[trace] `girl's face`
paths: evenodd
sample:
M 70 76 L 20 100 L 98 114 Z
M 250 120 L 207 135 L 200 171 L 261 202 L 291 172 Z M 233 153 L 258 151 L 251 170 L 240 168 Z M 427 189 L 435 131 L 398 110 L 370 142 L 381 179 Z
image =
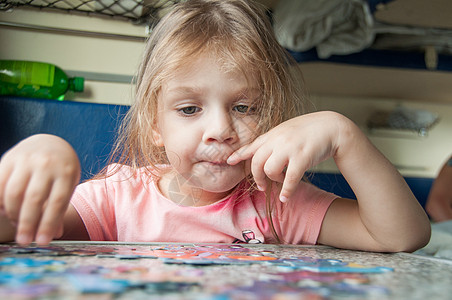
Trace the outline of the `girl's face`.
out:
M 160 189 L 165 196 L 183 205 L 206 205 L 225 197 L 249 172 L 249 162 L 243 162 L 237 165 L 231 166 L 226 163 L 227 158 L 240 147 L 249 143 L 256 137 L 257 127 L 257 116 L 255 112 L 255 106 L 260 95 L 257 85 L 247 80 L 241 72 L 224 72 L 218 62 L 207 53 L 203 53 L 191 62 L 177 69 L 171 78 L 162 87 L 160 95 L 157 128 L 153 133 L 157 146 L 164 146 L 169 161 L 172 168 L 170 172 L 164 174 L 159 183 Z

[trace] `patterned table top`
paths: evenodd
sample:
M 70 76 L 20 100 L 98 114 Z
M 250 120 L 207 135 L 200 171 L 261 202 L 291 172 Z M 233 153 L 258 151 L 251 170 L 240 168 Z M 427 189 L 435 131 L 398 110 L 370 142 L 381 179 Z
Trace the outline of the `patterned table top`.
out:
M 321 246 L 299 246 L 223 244 L 119 243 L 78 242 L 54 242 L 48 247 L 20 247 L 14 244 L 0 244 L 0 299 L 86 299 L 95 295 L 96 299 L 279 299 L 341 299 L 345 297 L 353 299 L 452 299 L 452 261 L 404 253 L 388 254 L 344 250 Z

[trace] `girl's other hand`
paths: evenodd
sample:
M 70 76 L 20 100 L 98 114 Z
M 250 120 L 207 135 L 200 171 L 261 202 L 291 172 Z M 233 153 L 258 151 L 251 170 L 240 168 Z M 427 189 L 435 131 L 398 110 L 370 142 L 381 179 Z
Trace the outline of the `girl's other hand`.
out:
M 430 237 L 430 224 L 425 212 L 398 171 L 370 141 L 360 129 L 352 121 L 341 115 L 333 112 L 318 112 L 297 117 L 283 123 L 259 137 L 252 143 L 239 149 L 229 157 L 228 162 L 232 164 L 244 160 L 251 159 L 251 170 L 257 185 L 264 189 L 266 178 L 283 183 L 279 198 L 284 202 L 294 193 L 305 171 L 332 156 L 336 165 L 356 195 L 357 201 L 338 198 L 331 204 L 322 222 L 318 243 L 342 248 L 384 252 L 413 251 L 426 245 Z
M 39 244 L 47 244 L 54 238 L 60 237 L 63 232 L 63 217 L 73 191 L 80 180 L 80 166 L 78 158 L 74 150 L 66 141 L 53 135 L 39 134 L 30 137 L 22 141 L 4 154 L 0 161 L 0 211 L 3 218 L 7 218 L 15 227 L 15 232 L 10 233 L 11 238 L 15 236 L 19 244 L 26 245 L 35 240 Z M 7 236 L 3 233 L 3 237 Z
M 282 183 L 282 188 L 280 194 L 280 201 L 286 202 L 296 189 L 305 172 L 309 169 L 330 157 L 336 154 L 339 144 L 340 133 L 350 121 L 341 115 L 333 112 L 318 112 L 300 116 L 282 123 L 259 137 L 251 143 L 240 148 L 229 157 L 228 163 L 235 164 L 243 160 L 251 159 L 251 171 L 259 190 L 266 190 L 266 177 L 276 182 Z

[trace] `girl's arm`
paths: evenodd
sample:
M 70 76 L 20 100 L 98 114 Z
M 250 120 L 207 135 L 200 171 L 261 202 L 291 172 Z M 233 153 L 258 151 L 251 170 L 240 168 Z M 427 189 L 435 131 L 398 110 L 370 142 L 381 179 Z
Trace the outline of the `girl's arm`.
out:
M 256 139 L 253 143 L 238 150 L 230 157 L 229 162 L 233 164 L 241 160 L 252 158 L 251 169 L 257 185 L 262 189 L 266 188 L 266 177 L 282 183 L 280 197 L 281 201 L 290 201 L 290 197 L 296 188 L 305 171 L 332 156 L 340 171 L 353 190 L 358 200 L 338 199 L 332 203 L 324 219 L 318 243 L 344 248 L 387 252 L 412 251 L 426 245 L 430 236 L 430 224 L 428 218 L 402 177 L 392 165 L 371 143 L 358 127 L 350 120 L 339 114 L 331 112 L 319 112 L 301 116 L 283 123 Z
M 335 246 L 374 251 L 387 251 L 391 252 L 400 251 L 414 251 L 426 245 L 430 237 L 430 225 L 427 215 L 400 174 L 390 162 L 378 151 L 358 128 L 349 120 L 343 119 L 339 121 L 340 130 L 338 143 L 339 147 L 333 157 L 339 169 L 353 190 L 358 201 L 341 199 L 336 200 L 330 207 L 324 220 L 319 238 L 319 243 L 327 243 Z
M 75 240 L 80 241 L 91 240 L 85 226 L 80 216 L 74 207 L 70 204 L 65 214 L 64 219 L 64 230 L 63 235 L 59 238 L 63 240 Z
M 78 158 L 74 150 L 66 141 L 53 135 L 39 134 L 23 140 L 2 156 L 0 163 L 0 225 L 2 225 L 2 231 L 0 235 L 0 242 L 11 241 L 15 239 L 18 243 L 26 245 L 34 241 L 40 244 L 47 244 L 54 238 L 60 237 L 63 233 L 63 221 L 72 193 L 80 178 L 80 166 Z

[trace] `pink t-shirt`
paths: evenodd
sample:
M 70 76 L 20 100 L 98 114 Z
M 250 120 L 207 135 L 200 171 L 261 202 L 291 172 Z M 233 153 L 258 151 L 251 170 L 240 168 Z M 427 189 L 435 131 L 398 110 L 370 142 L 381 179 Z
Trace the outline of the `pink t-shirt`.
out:
M 137 175 L 133 175 L 130 168 L 123 166 L 118 173 L 105 179 L 93 180 L 80 184 L 76 189 L 71 202 L 83 220 L 91 240 L 102 241 L 146 242 L 231 243 L 239 242 L 258 243 L 275 243 L 266 214 L 266 204 L 265 193 L 258 191 L 249 192 L 247 183 L 242 183 L 227 197 L 213 204 L 199 207 L 181 206 L 163 196 L 159 190 L 156 181 L 141 172 Z M 284 243 L 295 244 L 316 244 L 323 219 L 330 204 L 337 196 L 323 191 L 308 183 L 301 182 L 297 190 L 285 205 L 277 199 L 277 194 L 273 192 L 273 220 L 276 231 Z

